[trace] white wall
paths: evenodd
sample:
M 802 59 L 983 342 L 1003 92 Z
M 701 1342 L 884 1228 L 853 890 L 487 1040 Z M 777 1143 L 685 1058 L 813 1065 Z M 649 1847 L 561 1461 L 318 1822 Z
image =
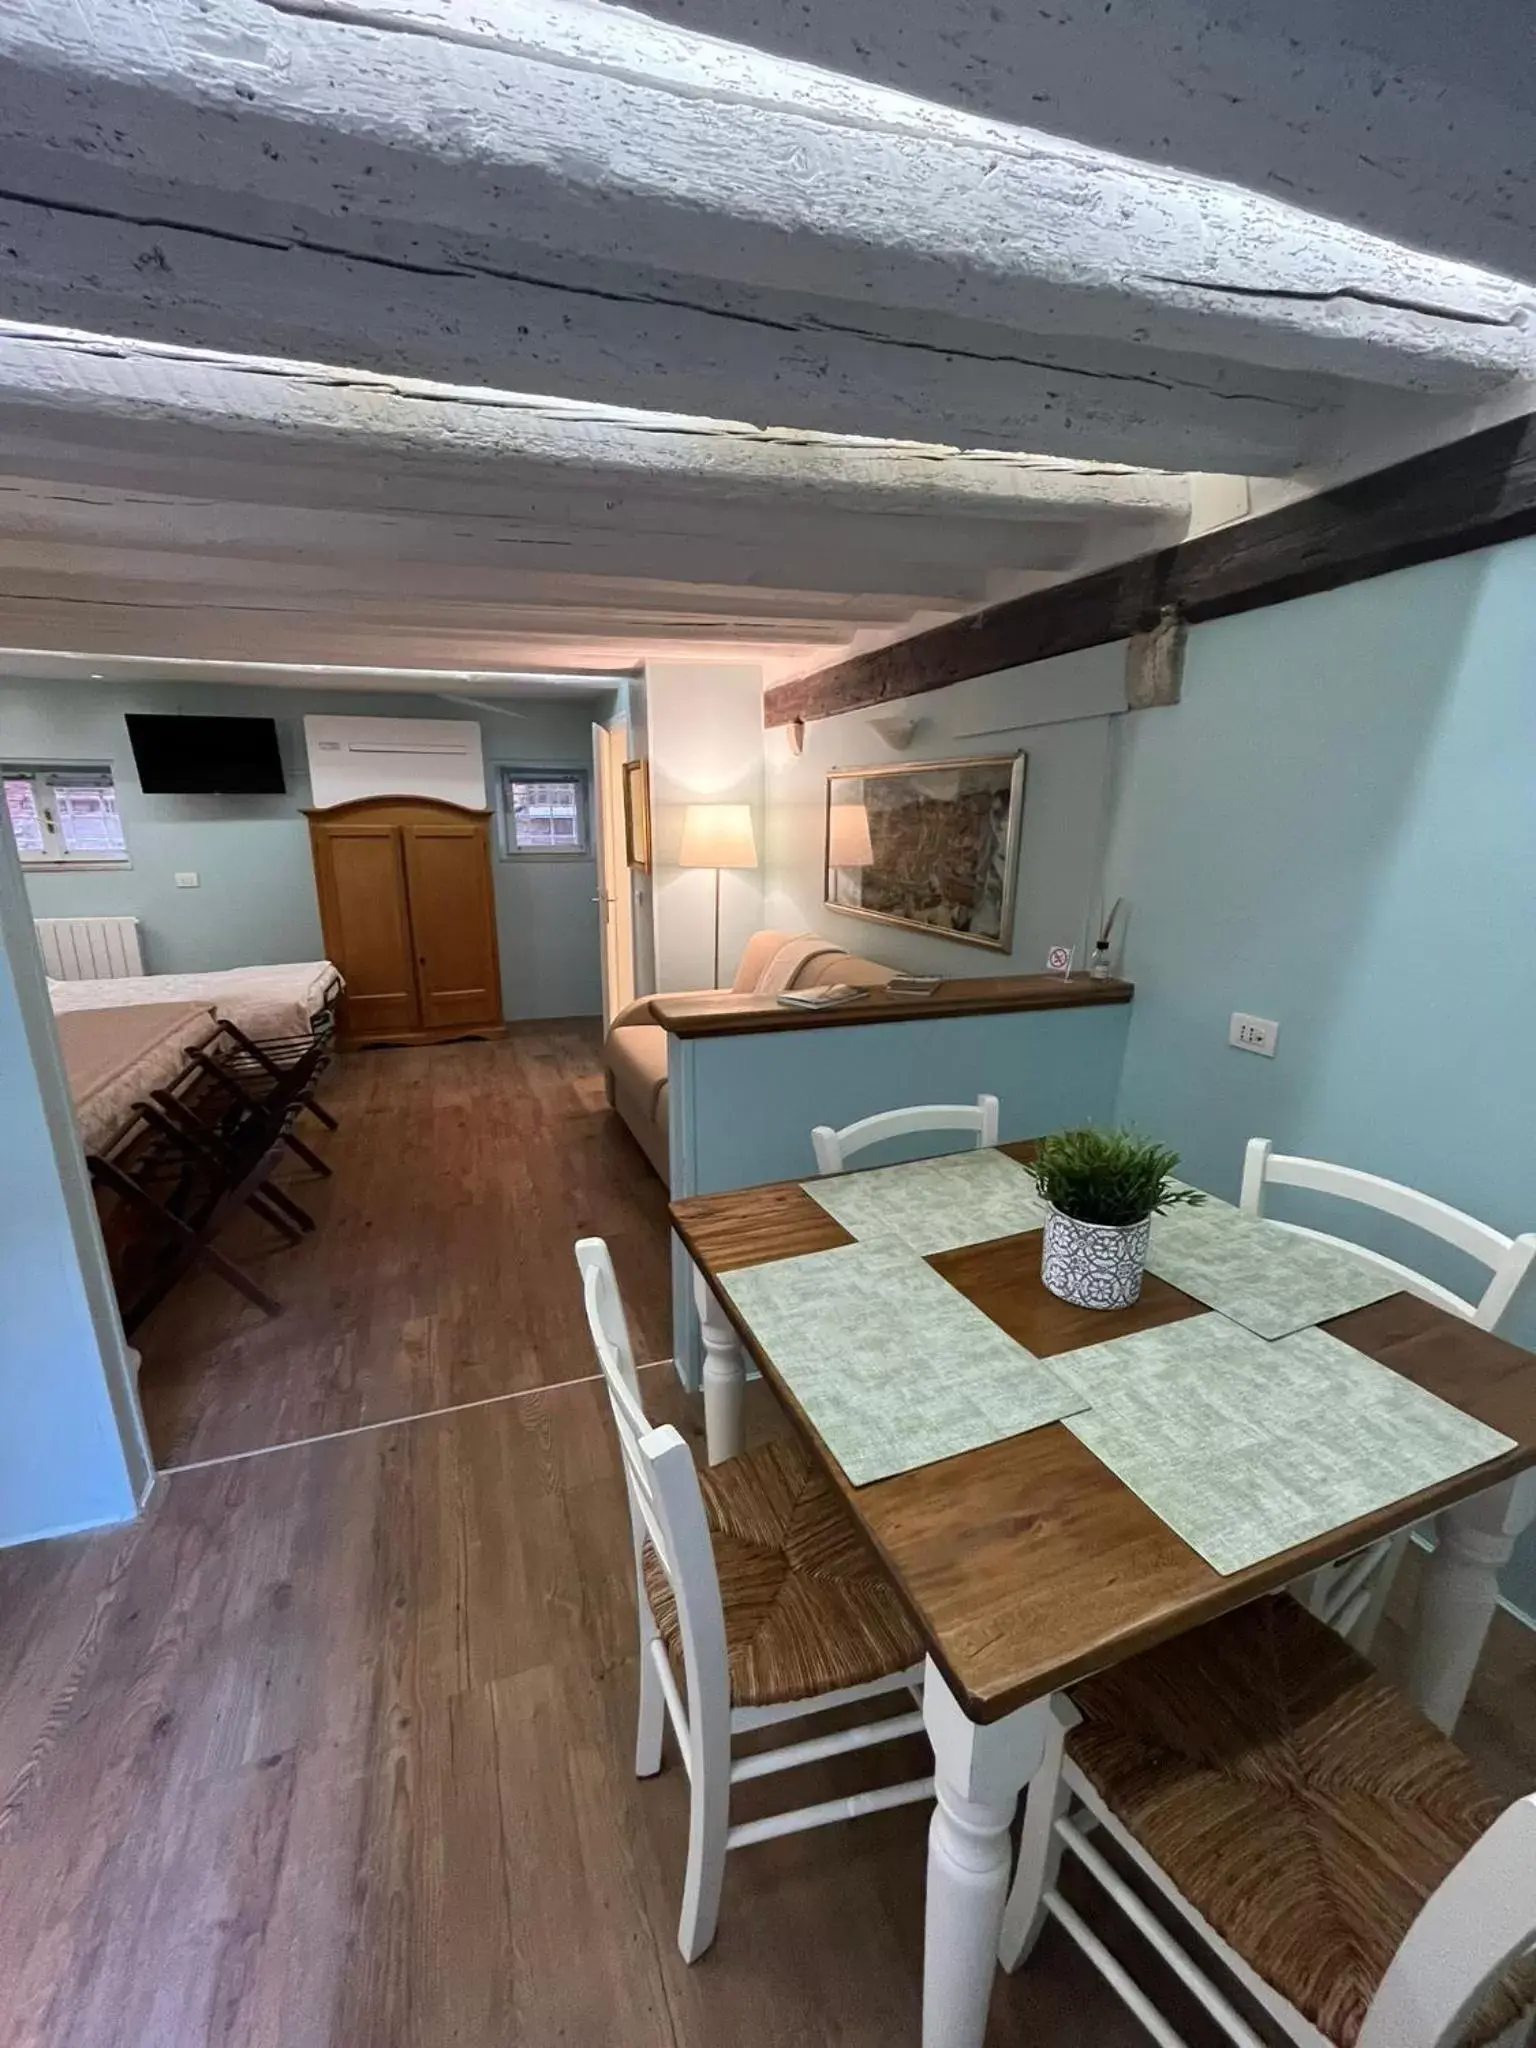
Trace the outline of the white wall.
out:
M 767 861 L 764 918 L 769 925 L 822 932 L 851 950 L 908 970 L 972 976 L 1041 971 L 1051 944 L 1074 945 L 1081 966 L 1096 914 L 1112 760 L 1114 715 L 1124 709 L 1124 644 L 978 678 L 895 705 L 892 713 L 922 721 L 911 747 L 898 754 L 871 729 L 878 711 L 856 711 L 807 725 L 804 755 L 794 757 L 784 727 L 766 734 Z M 825 780 L 829 770 L 1019 751 L 1028 756 L 1012 951 L 1003 953 L 850 915 L 825 906 L 823 868 Z
M 760 862 L 763 858 L 764 742 L 762 719 L 763 673 L 758 663 L 667 660 L 646 663 L 645 720 L 650 763 L 655 846 L 651 900 L 656 989 L 701 989 L 713 985 L 714 872 L 682 869 L 676 865 L 684 812 L 690 803 L 745 803 L 751 806 Z M 745 942 L 763 923 L 764 869 L 725 871 L 721 877 L 720 981 L 728 985 Z
M 654 905 L 654 859 L 651 870 L 631 870 L 635 990 L 637 997 L 657 992 Z M 647 762 L 647 776 L 651 775 L 648 695 L 644 671 L 629 680 L 615 698 L 614 715 L 627 718 L 629 758 Z
M 152 1472 L 67 1089 L 25 890 L 9 827 L 0 821 L 0 1104 L 5 1139 L 0 1145 L 0 1546 L 127 1519 L 147 1490 Z

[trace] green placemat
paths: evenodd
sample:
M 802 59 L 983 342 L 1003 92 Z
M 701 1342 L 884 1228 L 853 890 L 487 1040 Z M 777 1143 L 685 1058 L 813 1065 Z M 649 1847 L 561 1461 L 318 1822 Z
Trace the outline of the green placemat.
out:
M 1089 1404 L 1066 1423 L 1083 1443 L 1219 1573 L 1237 1572 L 1513 1449 L 1512 1442 L 1325 1332 L 1311 1329 L 1268 1343 L 1218 1314 L 1208 1314 L 1054 1357 L 1050 1364 Z
M 919 1254 L 932 1254 L 1040 1228 L 1047 1212 L 1029 1173 L 1014 1160 L 990 1148 L 803 1182 L 804 1190 L 858 1240 L 897 1239 Z
M 1082 1398 L 902 1243 L 858 1244 L 730 1272 L 719 1280 L 853 1485 L 864 1485 L 1054 1421 L 1083 1406 Z
M 1147 1269 L 1262 1338 L 1278 1339 L 1399 1292 L 1401 1286 L 1346 1250 L 1323 1244 L 1209 1197 L 1200 1207 L 1179 1206 L 1153 1219 Z

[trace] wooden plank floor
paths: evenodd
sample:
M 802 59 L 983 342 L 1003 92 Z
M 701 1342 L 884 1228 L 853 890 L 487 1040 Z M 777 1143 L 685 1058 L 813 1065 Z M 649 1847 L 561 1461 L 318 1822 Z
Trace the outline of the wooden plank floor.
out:
M 925 1813 L 917 1809 L 755 1849 L 733 1859 L 718 1949 L 690 1970 L 674 1948 L 686 1825 L 686 1781 L 674 1756 L 658 1781 L 633 1779 L 634 1632 L 626 1507 L 602 1389 L 589 1383 L 171 1475 L 153 1512 L 133 1530 L 0 1556 L 0 1786 L 0 2036 L 10 2048 L 218 2048 L 623 2043 L 626 2048 L 779 2048 L 835 2042 L 854 2048 L 916 2040 Z M 1085 2011 L 1103 2048 L 1130 2048 L 1138 2036 L 1063 1945 L 1049 1944 L 1040 1969 L 999 1996 L 996 2044 L 1078 2042 Z M 803 1774 L 807 1799 L 922 1768 L 916 1745 Z M 645 1375 L 655 1410 L 688 1418 L 665 1365 Z
M 686 1823 L 686 1782 L 674 1756 L 656 1781 L 632 1778 L 633 1620 L 626 1506 L 601 1387 L 588 1383 L 170 1475 L 152 1512 L 133 1529 L 0 1555 L 0 2039 L 10 2048 L 289 2048 L 624 2044 L 624 2048 L 884 2048 L 917 2041 L 925 1810 L 912 1809 L 745 1851 L 731 1860 L 718 1946 L 690 1970 L 674 1949 Z M 988 2048 L 1140 2048 L 1143 2037 L 1054 1928 L 1027 1972 L 997 1985 Z M 1468 1725 L 1505 1782 L 1530 1783 L 1532 1639 L 1502 1617 Z M 796 1795 L 814 1799 L 920 1769 L 917 1749 L 806 1771 Z M 1121 1939 L 1198 2048 L 1216 2046 L 1131 1936 Z M 651 1410 L 695 1424 L 665 1365 L 644 1375 Z
M 135 1337 L 144 1359 L 140 1386 L 153 1448 L 161 1467 L 237 1453 L 557 1382 L 591 1369 L 570 1247 L 579 1235 L 603 1234 L 612 1247 L 643 1359 L 670 1354 L 664 1187 L 604 1101 L 595 1019 L 513 1029 L 504 1040 L 342 1055 L 328 1073 L 321 1096 L 342 1121 L 332 1136 L 306 1118 L 304 1135 L 334 1166 L 334 1179 L 284 1176 L 320 1225 L 313 1238 L 291 1249 L 255 1218 L 242 1219 L 225 1240 L 286 1306 L 271 1320 L 211 1274 L 182 1283 Z
M 527 1283 L 543 1305 L 538 1370 L 513 1397 L 170 1472 L 149 1512 L 133 1527 L 0 1555 L 0 2048 L 746 2048 L 916 2048 L 926 1810 L 914 1808 L 754 1848 L 730 1859 L 719 1942 L 693 1969 L 675 1951 L 686 1823 L 686 1780 L 672 1751 L 659 1779 L 632 1777 L 635 1666 L 632 1564 L 618 1457 L 601 1385 L 537 1383 L 590 1370 L 583 1337 L 555 1351 L 558 1282 L 570 1255 L 547 1223 L 530 1233 L 549 1269 Z M 1054 1927 L 1027 1972 L 996 1984 L 987 2048 L 1144 2048 L 1144 2036 Z M 1494 1785 L 1513 1793 L 1536 1778 L 1536 1639 L 1501 1615 L 1462 1731 Z M 742 1815 L 915 1773 L 924 1751 L 908 1744 L 803 1772 L 792 1788 L 743 1787 Z M 326 1235 L 335 1269 L 311 1277 L 312 1371 L 326 1372 L 322 1300 L 367 1301 L 362 1225 Z M 1135 1937 L 1110 1920 L 1122 1958 L 1147 1980 L 1194 2048 L 1216 2048 L 1217 2037 Z M 406 1156 L 388 1137 L 390 1091 L 362 1065 L 346 1072 L 350 1125 L 376 1119 L 362 1157 Z M 494 1089 L 541 1053 L 531 1044 L 479 1062 L 446 1061 L 453 1085 L 409 1069 L 440 1108 L 477 1073 Z M 264 1411 L 203 1400 L 203 1421 L 292 1427 L 303 1367 L 266 1353 L 294 1385 Z M 650 1412 L 701 1438 L 697 1412 L 664 1364 L 643 1375 Z M 604 1224 L 638 1253 L 655 1211 L 643 1189 L 627 1211 L 618 1185 L 604 1192 Z M 590 1070 L 555 1031 L 547 1099 L 589 1088 Z M 487 1251 L 476 1225 L 438 1234 L 423 1192 L 411 1210 L 445 1261 L 459 1242 Z M 784 1426 L 761 1384 L 748 1391 L 753 1436 Z M 641 1281 L 659 1302 L 666 1265 L 657 1239 Z M 427 1147 L 423 1171 L 447 1201 L 438 1170 L 452 1142 Z M 417 1384 L 389 1369 L 381 1382 L 391 1399 Z M 383 1240 L 399 1259 L 408 1228 L 394 1222 Z M 435 1282 L 444 1301 L 464 1279 L 450 1267 Z M 521 1299 L 510 1273 L 494 1281 L 504 1302 Z

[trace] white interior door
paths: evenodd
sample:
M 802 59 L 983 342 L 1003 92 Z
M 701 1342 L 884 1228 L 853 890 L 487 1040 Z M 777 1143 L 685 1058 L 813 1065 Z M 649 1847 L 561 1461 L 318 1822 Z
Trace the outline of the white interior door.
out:
M 605 1031 L 614 1014 L 634 999 L 634 966 L 631 883 L 626 854 L 623 799 L 623 769 L 628 747 L 628 725 L 611 728 L 593 725 L 594 797 L 593 805 L 603 991 L 603 1019 Z

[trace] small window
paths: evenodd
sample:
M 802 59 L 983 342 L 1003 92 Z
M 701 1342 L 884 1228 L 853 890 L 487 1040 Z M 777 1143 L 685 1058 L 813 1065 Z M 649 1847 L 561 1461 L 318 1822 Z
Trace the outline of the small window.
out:
M 588 777 L 584 771 L 525 770 L 504 767 L 500 772 L 504 843 L 506 855 L 586 855 L 590 849 L 588 814 Z
M 22 863 L 31 866 L 127 864 L 128 855 L 110 766 L 61 767 L 5 765 L 3 773 L 7 811 Z

